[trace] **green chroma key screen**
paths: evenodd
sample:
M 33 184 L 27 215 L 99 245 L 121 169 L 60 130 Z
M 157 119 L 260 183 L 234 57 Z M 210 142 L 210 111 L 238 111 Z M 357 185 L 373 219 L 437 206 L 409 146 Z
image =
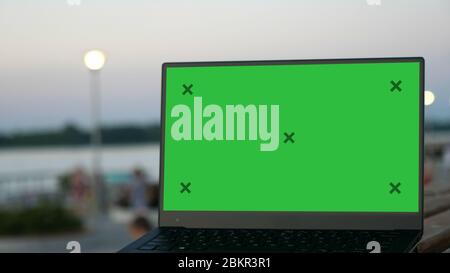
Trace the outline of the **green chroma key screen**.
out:
M 167 211 L 278 211 L 301 212 L 418 212 L 419 202 L 420 62 L 402 62 L 309 64 L 249 64 L 198 66 L 167 66 L 165 80 L 165 117 L 163 173 L 163 209 Z

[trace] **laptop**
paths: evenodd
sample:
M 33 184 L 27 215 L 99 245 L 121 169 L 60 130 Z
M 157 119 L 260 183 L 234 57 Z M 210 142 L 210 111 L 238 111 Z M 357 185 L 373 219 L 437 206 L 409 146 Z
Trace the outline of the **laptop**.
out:
M 412 252 L 421 237 L 423 229 L 423 156 L 424 59 L 419 57 L 404 58 L 262 61 L 165 63 L 162 68 L 162 80 L 159 227 L 122 249 L 121 252 L 385 252 Z

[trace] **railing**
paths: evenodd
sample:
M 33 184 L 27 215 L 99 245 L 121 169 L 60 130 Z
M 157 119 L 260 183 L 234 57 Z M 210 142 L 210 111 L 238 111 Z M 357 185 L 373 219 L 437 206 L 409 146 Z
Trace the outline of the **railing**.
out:
M 60 171 L 30 171 L 32 172 L 14 173 L 0 173 L 0 207 L 21 206 L 31 206 L 40 200 L 44 199 L 53 200 L 66 197 L 64 195 L 63 186 L 60 180 L 61 175 L 68 174 L 68 172 Z M 116 200 L 120 194 L 121 188 L 130 181 L 131 177 L 130 171 L 113 170 L 104 173 L 105 191 L 106 189 L 108 199 L 107 201 L 109 205 Z
M 0 174 L 0 206 L 31 205 L 44 197 L 53 199 L 59 197 L 60 193 L 57 173 L 49 171 L 38 171 L 34 172 Z

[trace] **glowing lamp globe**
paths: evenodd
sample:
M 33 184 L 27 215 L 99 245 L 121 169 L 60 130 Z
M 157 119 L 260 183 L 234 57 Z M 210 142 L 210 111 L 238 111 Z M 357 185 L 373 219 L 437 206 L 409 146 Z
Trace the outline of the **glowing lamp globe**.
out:
M 429 106 L 433 104 L 435 100 L 435 96 L 433 92 L 429 90 L 426 90 L 424 96 L 425 94 L 424 99 L 424 104 L 427 106 Z
M 86 67 L 90 70 L 96 71 L 102 69 L 106 61 L 106 57 L 104 53 L 102 51 L 98 50 L 91 50 L 87 52 L 86 52 L 84 56 L 84 63 Z

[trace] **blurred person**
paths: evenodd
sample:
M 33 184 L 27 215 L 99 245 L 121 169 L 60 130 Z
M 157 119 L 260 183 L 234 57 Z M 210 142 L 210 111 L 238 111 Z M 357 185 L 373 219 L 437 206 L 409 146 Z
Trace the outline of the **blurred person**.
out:
M 130 206 L 130 188 L 127 184 L 126 186 L 120 186 L 118 192 L 117 198 L 115 204 L 116 202 L 116 205 L 122 208 L 129 208 Z
M 442 161 L 443 168 L 444 170 L 444 174 L 440 182 L 446 183 L 448 186 L 450 174 L 450 145 L 446 145 L 443 150 Z
M 430 184 L 433 180 L 433 169 L 431 163 L 430 163 L 426 160 L 425 159 L 424 170 L 424 185 L 426 186 Z
M 159 187 L 156 183 L 150 186 L 149 186 L 147 191 L 148 193 L 148 206 L 151 208 L 157 208 L 159 204 Z
M 132 220 L 129 226 L 129 230 L 131 237 L 135 240 L 141 237 L 147 233 L 152 229 L 152 227 L 150 223 L 146 218 L 142 216 L 138 216 Z
M 69 191 L 72 204 L 74 210 L 77 214 L 81 215 L 85 214 L 88 207 L 89 194 L 90 186 L 90 179 L 82 168 L 78 167 L 73 172 L 70 176 L 69 181 L 70 190 Z
M 145 215 L 147 208 L 148 203 L 147 192 L 147 178 L 143 170 L 139 168 L 135 168 L 133 172 L 133 176 L 130 183 L 130 189 L 131 187 L 130 193 L 131 205 L 134 212 L 138 215 Z

